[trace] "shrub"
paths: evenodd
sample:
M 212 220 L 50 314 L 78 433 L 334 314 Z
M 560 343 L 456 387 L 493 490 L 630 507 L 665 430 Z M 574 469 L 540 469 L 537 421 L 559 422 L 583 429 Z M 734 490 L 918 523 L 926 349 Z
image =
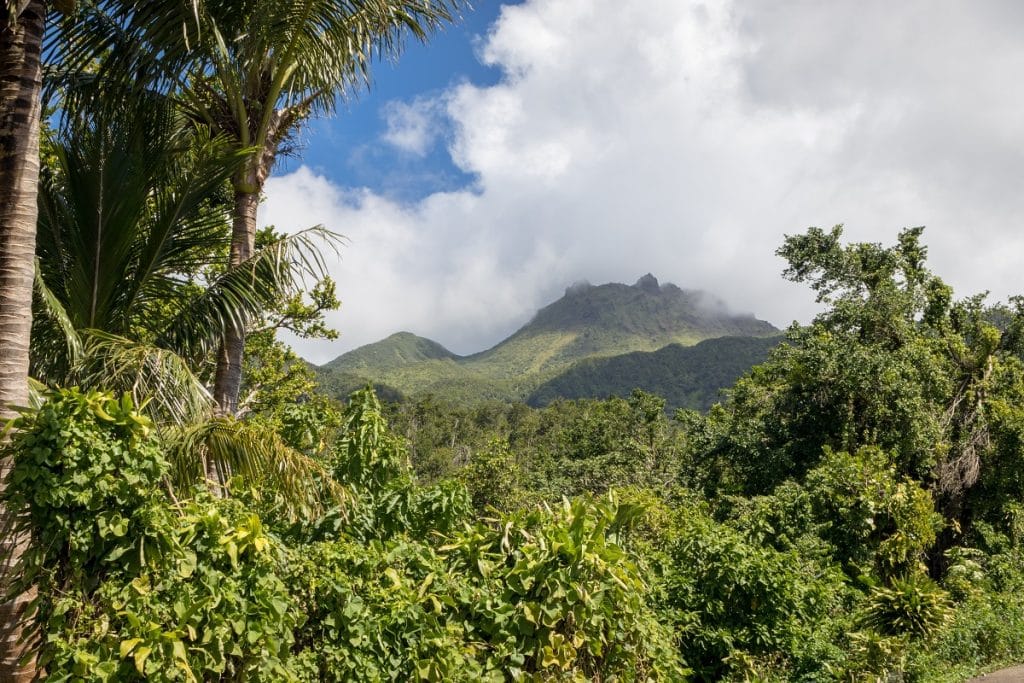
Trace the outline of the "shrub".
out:
M 344 540 L 316 543 L 293 551 L 288 580 L 291 592 L 307 611 L 309 618 L 296 634 L 297 655 L 294 667 L 303 680 L 390 681 L 483 681 L 483 668 L 477 660 L 484 645 L 460 610 L 478 594 L 463 579 L 448 572 L 441 558 L 426 545 L 401 538 L 388 542 L 358 543 Z
M 661 588 L 662 612 L 674 622 L 682 655 L 701 680 L 717 680 L 744 667 L 776 659 L 775 669 L 785 668 L 795 676 L 820 671 L 829 659 L 841 656 L 830 643 L 834 636 L 830 615 L 841 607 L 844 591 L 841 575 L 833 569 L 816 564 L 794 550 L 783 552 L 754 541 L 737 529 L 715 521 L 701 505 L 684 503 L 678 510 L 674 531 L 666 539 L 660 564 L 663 576 Z
M 933 634 L 950 619 L 952 611 L 946 592 L 925 575 L 910 575 L 906 577 L 893 579 L 889 586 L 872 587 L 864 606 L 861 620 L 864 625 L 886 635 L 924 638 Z
M 554 510 L 538 509 L 505 517 L 487 526 L 469 527 L 440 550 L 450 555 L 451 572 L 464 576 L 475 591 L 472 600 L 460 607 L 476 633 L 487 645 L 483 659 L 485 671 L 500 671 L 530 680 L 595 678 L 626 681 L 679 680 L 686 674 L 670 633 L 658 620 L 648 601 L 649 589 L 633 561 L 617 542 L 617 535 L 639 511 L 635 506 L 618 505 L 612 497 L 601 500 L 577 499 Z
M 40 662 L 50 672 L 49 680 L 202 680 L 230 676 L 259 680 L 285 680 L 292 630 L 300 618 L 276 573 L 280 562 L 278 544 L 264 533 L 260 519 L 238 503 L 201 495 L 178 505 L 161 489 L 167 466 L 149 420 L 138 413 L 129 399 L 71 389 L 53 393 L 40 410 L 17 419 L 13 436 L 4 453 L 14 459 L 3 502 L 17 517 L 22 530 L 31 537 L 15 590 L 34 583 L 40 594 L 30 613 L 42 635 Z
M 944 520 L 935 510 L 931 494 L 914 481 L 899 477 L 893 464 L 883 450 L 867 446 L 853 454 L 826 450 L 823 461 L 807 475 L 805 486 L 810 496 L 815 517 L 822 526 L 819 533 L 835 549 L 834 557 L 853 575 L 876 572 L 883 577 L 896 576 L 919 571 L 926 551 L 932 546 Z

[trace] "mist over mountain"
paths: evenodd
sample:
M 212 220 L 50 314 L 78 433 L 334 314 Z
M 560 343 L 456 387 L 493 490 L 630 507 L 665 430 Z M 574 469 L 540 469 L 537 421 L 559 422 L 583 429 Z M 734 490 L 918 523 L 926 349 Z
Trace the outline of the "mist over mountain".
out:
M 557 386 L 589 387 L 587 391 L 615 393 L 632 381 L 623 368 L 636 367 L 637 387 L 644 384 L 638 380 L 655 372 L 681 377 L 667 381 L 674 386 L 697 382 L 701 385 L 674 394 L 706 397 L 695 403 L 681 399 L 689 407 L 703 407 L 709 394 L 718 394 L 713 376 L 721 378 L 723 387 L 764 356 L 741 344 L 713 354 L 697 354 L 678 367 L 664 361 L 676 351 L 651 359 L 658 371 L 644 367 L 645 360 L 634 358 L 625 365 L 613 365 L 616 383 L 605 388 L 596 365 L 590 365 L 560 384 L 551 382 L 580 362 L 658 350 L 673 345 L 683 349 L 714 338 L 764 338 L 780 334 L 776 327 L 749 314 L 736 314 L 710 293 L 685 289 L 669 283 L 662 284 L 648 273 L 631 285 L 612 283 L 597 285 L 581 282 L 569 286 L 561 298 L 539 310 L 528 323 L 492 348 L 461 357 L 434 341 L 404 331 L 341 355 L 318 369 L 323 388 L 338 397 L 369 381 L 392 388 L 406 396 L 433 393 L 459 401 L 549 399 L 559 397 Z M 689 367 L 698 362 L 729 365 L 729 372 L 706 371 Z M 579 372 L 587 373 L 587 382 L 581 383 Z M 533 394 L 543 385 L 541 399 Z

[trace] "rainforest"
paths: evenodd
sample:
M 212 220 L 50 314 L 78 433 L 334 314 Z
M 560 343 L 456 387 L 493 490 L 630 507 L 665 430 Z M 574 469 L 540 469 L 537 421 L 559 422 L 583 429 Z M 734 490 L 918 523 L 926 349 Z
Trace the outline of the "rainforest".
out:
M 794 228 L 775 246 L 784 279 L 816 300 L 815 314 L 782 330 L 755 318 L 695 304 L 705 296 L 644 276 L 634 284 L 576 285 L 491 350 L 460 357 L 432 340 L 402 333 L 319 366 L 306 362 L 286 340 L 337 338 L 327 317 L 343 296 L 329 264 L 345 240 L 323 225 L 287 233 L 257 222 L 257 210 L 276 161 L 300 154 L 299 131 L 368 83 L 370 64 L 455 23 L 468 7 L 454 0 L 54 2 L 6 2 L 0 34 L 0 548 L 0 681 L 856 681 L 957 682 L 1024 661 L 1024 298 L 955 291 L 928 263 L 928 230 L 895 227 L 885 242 L 848 239 L 843 226 Z

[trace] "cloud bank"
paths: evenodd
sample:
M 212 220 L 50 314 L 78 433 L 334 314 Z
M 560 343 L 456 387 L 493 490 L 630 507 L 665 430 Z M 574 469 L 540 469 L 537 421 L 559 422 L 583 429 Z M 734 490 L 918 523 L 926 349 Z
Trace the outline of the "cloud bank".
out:
M 664 282 L 711 291 L 736 310 L 752 312 L 781 326 L 813 314 L 812 296 L 779 276 L 784 264 L 773 254 L 785 235 L 844 222 L 848 239 L 892 242 L 901 227 L 925 225 L 932 267 L 963 295 L 990 289 L 995 299 L 1023 290 L 1018 273 L 1024 248 L 1024 92 L 1015 86 L 1024 67 L 1024 41 L 1018 40 L 1024 6 L 1013 1 L 982 3 L 868 0 L 858 3 L 649 0 L 531 0 L 505 8 L 481 46 L 480 59 L 503 70 L 501 82 L 488 88 L 465 82 L 432 99 L 387 104 L 385 142 L 419 156 L 438 141 L 432 129 L 438 116 L 446 120 L 445 145 L 455 165 L 475 179 L 471 186 L 402 203 L 364 189 L 340 187 L 305 167 L 268 181 L 260 220 L 290 231 L 322 223 L 350 239 L 334 269 L 343 305 L 331 320 L 343 337 L 333 344 L 295 343 L 301 354 L 318 363 L 404 328 L 429 337 L 459 352 L 478 351 L 500 340 L 573 282 L 633 281 L 648 270 Z

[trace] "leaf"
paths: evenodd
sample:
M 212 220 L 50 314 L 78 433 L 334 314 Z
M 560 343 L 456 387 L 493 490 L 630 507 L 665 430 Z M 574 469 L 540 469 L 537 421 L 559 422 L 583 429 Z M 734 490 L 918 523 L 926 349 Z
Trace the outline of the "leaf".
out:
M 422 583 L 419 588 L 418 593 L 418 598 L 421 599 L 425 596 L 426 592 L 435 579 L 437 575 L 432 572 L 427 575 Z
M 399 588 L 403 586 L 403 581 L 394 568 L 388 567 L 384 572 L 385 576 L 391 581 L 395 588 Z
M 145 674 L 145 663 L 152 650 L 152 648 L 148 646 L 142 646 L 134 650 L 133 656 L 135 667 L 140 674 Z
M 142 640 L 141 638 L 131 638 L 120 643 L 120 656 L 122 659 L 127 657 L 132 651 Z
M 442 604 L 436 596 L 430 594 L 429 599 L 432 604 L 434 614 L 439 615 L 442 613 Z
M 188 578 L 193 574 L 197 567 L 198 560 L 195 552 L 191 550 L 186 549 L 182 557 L 179 561 L 178 568 L 179 575 L 183 578 Z

